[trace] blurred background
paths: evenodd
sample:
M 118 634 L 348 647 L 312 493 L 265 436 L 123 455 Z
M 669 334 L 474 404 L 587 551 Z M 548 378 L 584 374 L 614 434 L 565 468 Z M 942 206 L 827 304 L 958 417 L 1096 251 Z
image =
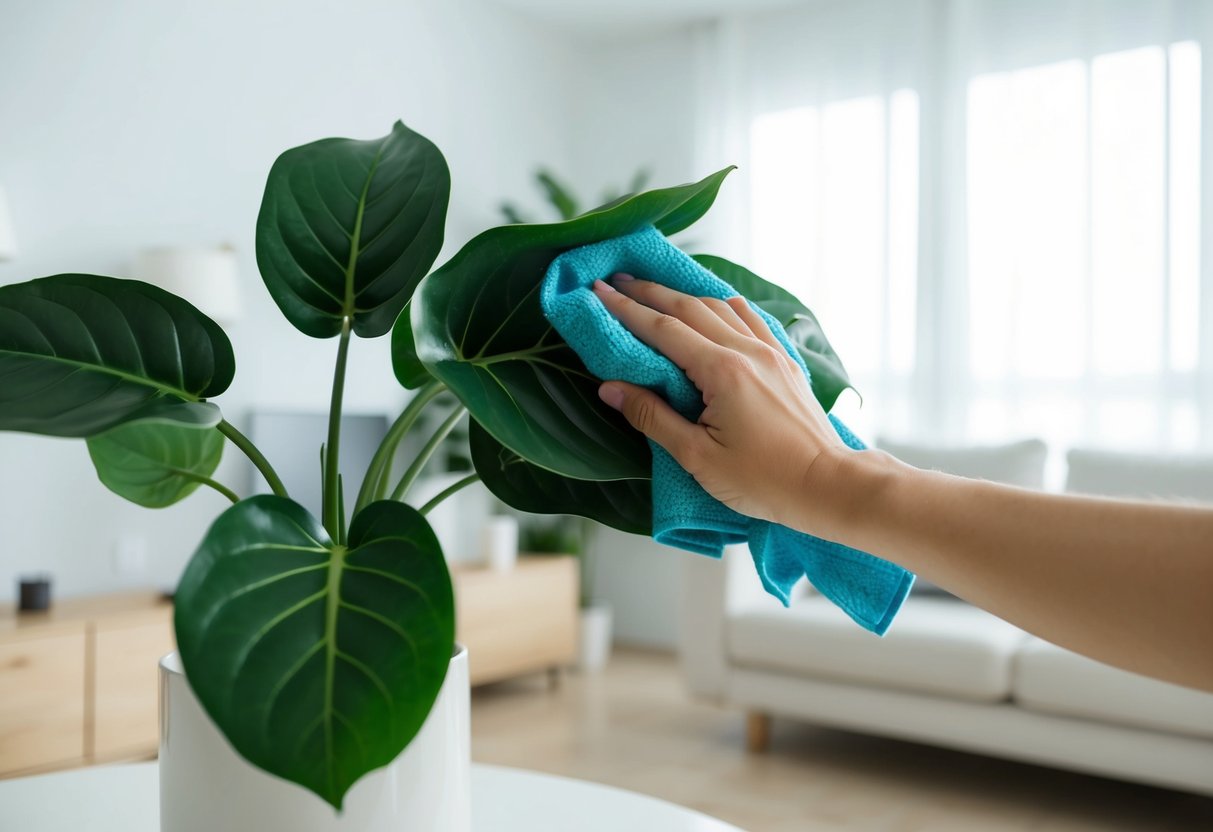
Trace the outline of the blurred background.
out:
M 710 216 L 678 238 L 684 248 L 729 256 L 797 294 L 816 312 L 861 394 L 845 394 L 836 411 L 861 434 L 943 468 L 930 449 L 985 448 L 1041 439 L 1038 485 L 1065 488 L 1072 449 L 1128 454 L 1147 462 L 1195 458 L 1213 448 L 1213 261 L 1203 251 L 1213 234 L 1213 132 L 1201 127 L 1213 101 L 1213 64 L 1201 54 L 1213 37 L 1213 3 L 1183 0 L 381 0 L 172 3 L 155 0 L 0 0 L 0 284 L 71 270 L 134 277 L 157 252 L 171 258 L 186 295 L 218 318 L 232 337 L 239 364 L 223 409 L 260 438 L 308 435 L 328 403 L 333 344 L 300 337 L 280 315 L 258 279 L 252 234 L 266 173 L 281 150 L 326 136 L 378 137 L 398 118 L 439 144 L 454 180 L 443 261 L 478 231 L 503 222 L 502 205 L 528 219 L 553 216 L 534 174 L 546 170 L 586 208 L 646 176 L 656 186 L 692 181 L 729 163 L 738 165 Z M 132 507 L 97 484 L 83 443 L 0 433 L 0 588 L 30 573 L 50 573 L 58 598 L 148 586 L 170 589 L 223 499 L 208 491 L 162 513 Z M 585 596 L 613 607 L 615 643 L 668 652 L 678 647 L 688 555 L 607 530 L 575 530 L 550 548 L 588 550 Z M 373 437 L 408 399 L 393 378 L 386 340 L 354 343 L 345 406 Z M 486 492 L 468 489 L 440 530 L 453 561 L 481 559 L 479 529 L 496 510 Z M 238 454 L 230 453 L 218 476 L 256 486 Z M 296 464 L 311 477 L 312 455 Z

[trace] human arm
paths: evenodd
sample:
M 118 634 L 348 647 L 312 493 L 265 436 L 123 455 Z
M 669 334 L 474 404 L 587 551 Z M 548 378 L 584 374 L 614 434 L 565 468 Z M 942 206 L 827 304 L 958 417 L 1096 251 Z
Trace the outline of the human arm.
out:
M 668 451 L 717 499 L 748 515 L 764 518 L 889 559 L 1038 636 L 1106 663 L 1181 684 L 1213 691 L 1213 508 L 1051 495 L 914 469 L 879 451 L 853 452 L 840 441 L 800 372 L 758 316 L 741 299 L 725 302 L 691 298 L 654 283 L 616 278 L 612 287 L 599 283 L 594 289 L 607 308 L 640 338 L 681 366 L 704 395 L 705 409 L 697 424 L 682 418 L 655 394 L 621 382 L 604 383 L 599 395 Z

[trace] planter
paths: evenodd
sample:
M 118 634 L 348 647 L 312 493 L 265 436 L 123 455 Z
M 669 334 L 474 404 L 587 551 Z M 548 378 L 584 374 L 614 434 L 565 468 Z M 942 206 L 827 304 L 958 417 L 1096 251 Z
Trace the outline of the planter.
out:
M 187 682 L 175 652 L 160 661 L 160 786 L 161 832 L 214 832 L 218 830 L 255 830 L 259 832 L 323 832 L 347 830 L 370 832 L 413 830 L 470 831 L 470 704 L 467 649 L 458 644 L 435 705 L 417 736 L 392 763 L 361 778 L 347 794 L 342 815 L 307 790 L 255 768 L 235 752 L 202 709 Z
M 581 609 L 580 645 L 578 668 L 585 672 L 598 672 L 605 666 L 610 654 L 612 642 L 612 625 L 613 615 L 611 606 L 601 603 L 597 603 Z

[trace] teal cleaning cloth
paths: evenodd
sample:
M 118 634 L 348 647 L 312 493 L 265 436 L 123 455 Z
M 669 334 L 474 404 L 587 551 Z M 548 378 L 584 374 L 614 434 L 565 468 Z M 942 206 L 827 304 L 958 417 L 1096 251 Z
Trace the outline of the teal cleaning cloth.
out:
M 725 545 L 747 541 L 759 576 L 766 590 L 787 606 L 793 586 L 803 577 L 864 628 L 883 636 L 908 594 L 915 576 L 898 566 L 854 549 L 737 513 L 710 496 L 665 450 L 652 441 L 653 537 L 660 543 L 719 558 Z M 594 375 L 605 380 L 624 380 L 656 391 L 687 419 L 696 420 L 704 408 L 700 392 L 677 366 L 636 338 L 606 310 L 590 288 L 594 281 L 622 272 L 698 297 L 731 298 L 738 293 L 667 240 L 651 226 L 636 233 L 567 251 L 551 262 L 541 287 L 541 305 L 548 319 Z M 778 321 L 757 306 L 753 306 L 808 377 L 809 371 Z M 847 446 L 862 451 L 866 446 L 833 416 L 829 419 Z

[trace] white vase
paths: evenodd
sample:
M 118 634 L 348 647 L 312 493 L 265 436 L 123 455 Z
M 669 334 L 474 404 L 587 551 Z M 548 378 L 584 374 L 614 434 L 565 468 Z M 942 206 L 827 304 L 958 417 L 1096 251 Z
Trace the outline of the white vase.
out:
M 441 830 L 445 832 L 470 832 L 470 702 L 467 649 L 458 644 L 439 695 L 419 734 L 391 764 L 365 775 L 347 793 L 341 815 L 311 791 L 255 768 L 236 753 L 203 710 L 188 684 L 176 652 L 160 661 L 160 790 L 161 832 L 217 832 L 221 830 L 252 830 L 259 832 L 397 832 L 401 830 Z
M 604 668 L 610 655 L 612 643 L 612 609 L 608 604 L 596 603 L 581 609 L 580 622 L 580 648 L 578 664 L 579 669 L 586 672 L 597 672 Z

